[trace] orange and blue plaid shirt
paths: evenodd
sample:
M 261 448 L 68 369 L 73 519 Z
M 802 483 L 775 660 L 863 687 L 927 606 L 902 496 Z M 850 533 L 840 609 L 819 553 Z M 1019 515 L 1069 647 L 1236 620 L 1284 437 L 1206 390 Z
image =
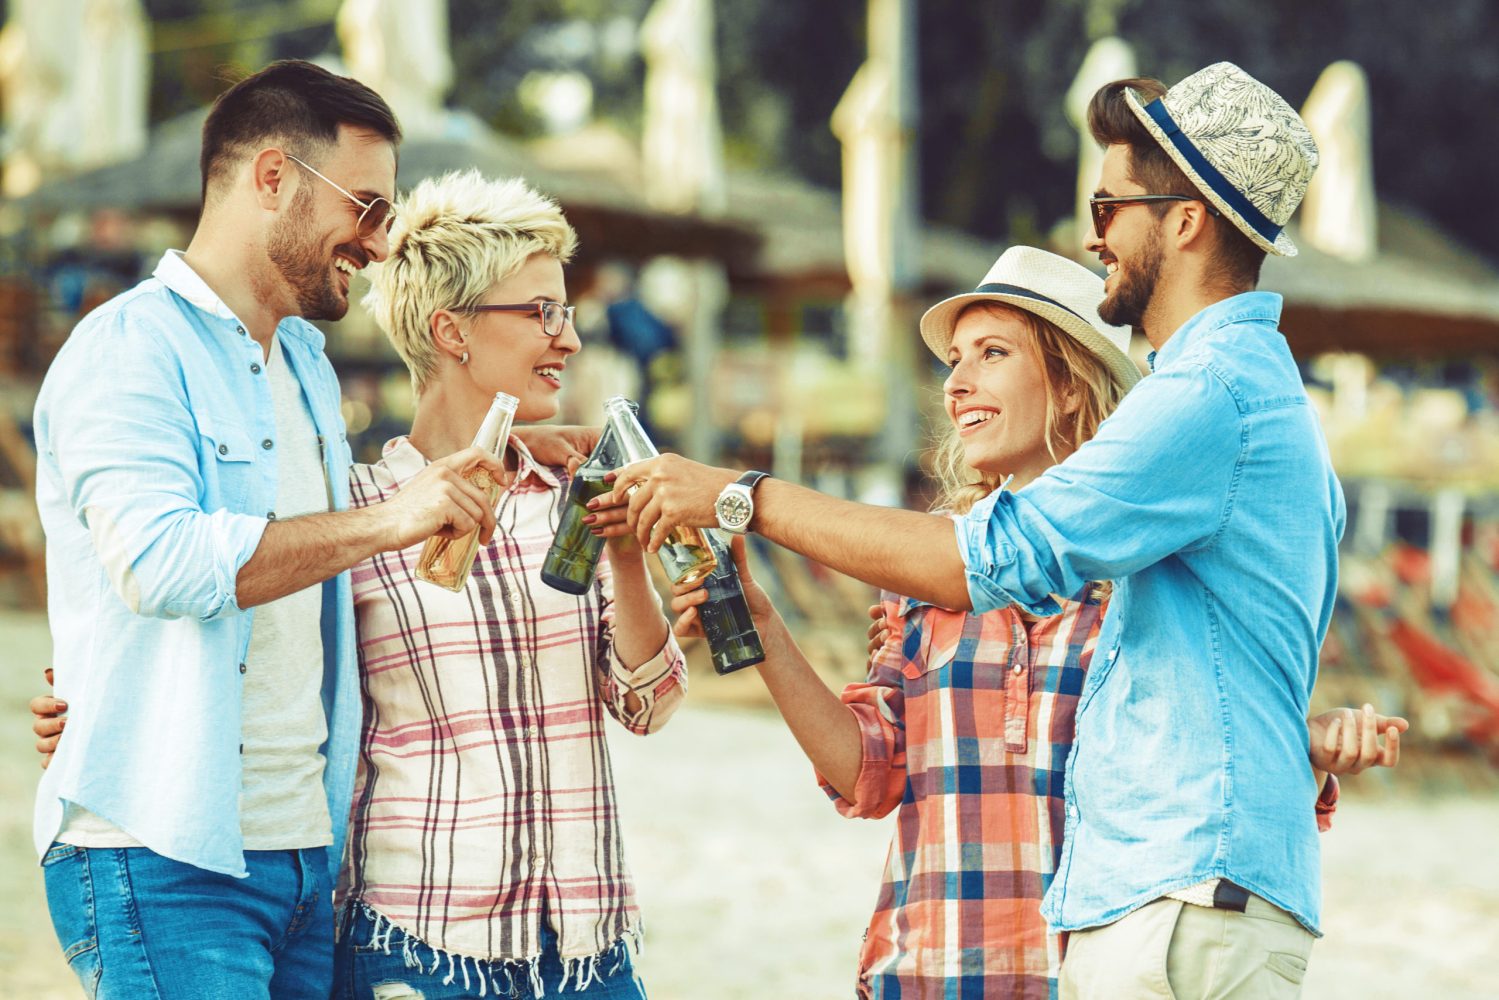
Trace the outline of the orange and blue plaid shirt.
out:
M 847 686 L 841 697 L 857 718 L 863 738 L 862 763 L 852 804 L 818 776 L 841 815 L 877 819 L 896 811 L 896 827 L 879 896 L 859 957 L 859 995 L 884 1000 L 1055 999 L 1064 943 L 1040 915 L 1040 903 L 1056 870 L 1064 835 L 1063 777 L 1074 737 L 1075 710 L 1106 606 L 1099 587 L 1091 584 L 1050 617 L 1037 619 L 1008 606 L 978 615 L 951 611 L 885 593 L 882 597 L 888 641 L 871 659 L 867 681 Z M 1339 795 L 1337 779 L 1329 776 L 1315 806 L 1318 829 L 1328 830 Z
M 870 663 L 868 680 L 846 687 L 842 697 L 858 720 L 863 736 L 863 759 L 852 804 L 821 782 L 844 816 L 878 818 L 896 811 L 896 827 L 876 908 L 866 933 L 859 964 L 859 993 L 873 998 L 1055 998 L 1062 946 L 1040 915 L 1039 905 L 1055 871 L 1064 833 L 1063 775 L 1072 742 L 1075 707 L 1096 642 L 1104 604 L 1091 586 L 1053 617 L 1034 619 L 1008 607 L 974 616 L 883 594 L 889 638 Z

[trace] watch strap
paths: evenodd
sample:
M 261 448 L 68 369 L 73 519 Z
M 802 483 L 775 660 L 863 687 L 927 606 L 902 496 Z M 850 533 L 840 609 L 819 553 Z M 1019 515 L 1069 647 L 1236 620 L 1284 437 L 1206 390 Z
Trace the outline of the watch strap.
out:
M 763 479 L 769 477 L 769 473 L 761 471 L 757 471 L 751 470 L 744 473 L 736 482 L 737 485 L 742 485 L 752 492 L 757 484 Z

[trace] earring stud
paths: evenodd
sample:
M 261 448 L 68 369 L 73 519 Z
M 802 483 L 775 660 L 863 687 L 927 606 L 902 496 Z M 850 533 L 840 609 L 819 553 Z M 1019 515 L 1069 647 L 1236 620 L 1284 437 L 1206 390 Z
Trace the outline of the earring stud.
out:
M 459 365 L 467 365 L 470 356 L 468 351 L 464 351 L 459 359 Z

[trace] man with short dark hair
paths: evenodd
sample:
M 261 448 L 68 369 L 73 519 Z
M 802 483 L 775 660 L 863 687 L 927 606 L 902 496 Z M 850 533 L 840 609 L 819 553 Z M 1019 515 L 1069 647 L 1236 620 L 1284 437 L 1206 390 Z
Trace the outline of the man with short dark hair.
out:
M 377 552 L 405 548 L 435 534 L 493 533 L 488 497 L 460 475 L 479 463 L 504 476 L 495 459 L 472 449 L 431 465 L 385 504 L 347 511 L 349 463 L 338 386 L 313 320 L 344 316 L 352 274 L 386 254 L 400 130 L 384 100 L 363 85 L 303 62 L 280 62 L 242 81 L 220 96 L 203 127 L 203 215 L 186 253 L 167 252 L 151 278 L 93 311 L 74 331 L 44 380 L 37 404 L 38 504 L 47 539 L 49 602 L 58 694 L 69 706 L 68 733 L 39 788 L 34 829 L 54 925 L 68 961 L 91 996 L 326 998 L 332 988 L 332 891 L 349 812 L 361 707 L 348 568 Z
M 1088 117 L 1105 154 L 1088 245 L 1109 272 L 1099 313 L 1109 323 L 1138 325 L 1153 346 L 1152 372 L 1128 394 L 1092 440 L 1020 491 L 997 490 L 956 520 L 847 503 L 753 473 L 744 478 L 668 455 L 621 469 L 614 495 L 593 502 L 599 509 L 626 503 L 640 539 L 653 548 L 679 524 L 746 528 L 886 590 L 947 607 L 982 612 L 1012 604 L 1045 616 L 1089 580 L 1114 580 L 1114 595 L 1080 699 L 1066 781 L 1067 839 L 1042 911 L 1055 929 L 1072 932 L 1061 978 L 1064 997 L 1295 996 L 1318 924 L 1320 874 L 1306 718 L 1320 648 L 1332 611 L 1345 506 L 1320 427 L 1279 326 L 1280 296 L 1254 291 L 1262 255 L 1296 253 L 1284 230 L 1318 162 L 1315 144 L 1301 119 L 1279 96 L 1232 64 L 1220 62 L 1166 89 L 1155 81 L 1123 80 L 1099 91 Z

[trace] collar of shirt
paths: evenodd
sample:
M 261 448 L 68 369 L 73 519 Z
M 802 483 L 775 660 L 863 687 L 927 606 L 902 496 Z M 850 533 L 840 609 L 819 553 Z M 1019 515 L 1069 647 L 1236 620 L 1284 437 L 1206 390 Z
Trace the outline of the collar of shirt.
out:
M 170 249 L 164 253 L 152 275 L 167 288 L 196 308 L 214 317 L 234 323 L 243 331 L 244 324 L 204 280 L 186 261 L 182 251 Z M 297 338 L 316 351 L 323 351 L 326 339 L 322 332 L 309 322 L 298 317 L 286 317 L 277 325 L 277 334 Z
M 1236 295 L 1213 304 L 1198 312 L 1173 334 L 1160 349 L 1149 353 L 1148 360 L 1151 370 L 1155 371 L 1179 358 L 1193 342 L 1210 332 L 1234 324 L 1261 322 L 1278 327 L 1282 310 L 1283 296 L 1272 292 L 1253 291 Z
M 404 435 L 387 441 L 382 450 L 382 460 L 393 477 L 398 488 L 402 487 L 431 462 Z M 561 490 L 561 484 L 551 470 L 537 463 L 525 445 L 516 437 L 512 435 L 507 442 L 515 452 L 518 460 L 518 471 L 512 488 L 520 491 L 545 490 Z

